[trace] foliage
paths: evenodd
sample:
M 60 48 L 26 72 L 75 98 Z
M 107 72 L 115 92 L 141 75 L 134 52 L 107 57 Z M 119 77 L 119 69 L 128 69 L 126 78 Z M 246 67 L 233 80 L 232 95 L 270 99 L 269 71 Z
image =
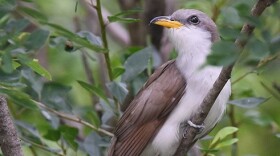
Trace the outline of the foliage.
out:
M 9 107 L 16 122 L 26 155 L 104 155 L 110 141 L 110 135 L 116 121 L 121 113 L 120 108 L 125 101 L 128 94 L 135 94 L 143 84 L 157 63 L 156 50 L 150 45 L 145 47 L 123 46 L 112 37 L 108 38 L 109 48 L 103 47 L 104 41 L 99 32 L 84 30 L 86 24 L 82 22 L 85 18 L 86 7 L 79 3 L 75 12 L 76 1 L 57 1 L 29 0 L 20 1 L 12 0 L 2 0 L 0 6 L 0 93 L 6 96 L 9 103 Z M 214 44 L 212 53 L 208 58 L 208 63 L 214 65 L 227 65 L 238 59 L 236 68 L 233 74 L 233 89 L 228 114 L 229 121 L 224 119 L 219 126 L 234 126 L 221 129 L 218 133 L 214 132 L 214 138 L 208 145 L 202 140 L 202 151 L 208 154 L 230 153 L 225 147 L 238 144 L 240 153 L 244 154 L 275 155 L 278 150 L 270 148 L 280 146 L 280 120 L 279 111 L 280 91 L 276 89 L 279 84 L 279 56 L 280 46 L 279 13 L 280 7 L 279 3 L 271 7 L 260 20 L 249 16 L 249 11 L 254 1 L 213 0 L 209 1 L 203 0 L 191 0 L 180 4 L 182 7 L 199 9 L 211 15 L 218 25 L 221 37 L 220 41 Z M 245 48 L 243 55 L 239 57 L 235 54 L 238 48 L 234 46 L 234 39 L 245 37 L 238 34 L 244 22 L 254 23 L 256 29 Z M 144 12 L 140 9 L 135 10 L 119 11 L 108 17 L 106 27 L 112 23 L 132 24 L 136 22 L 144 22 L 139 19 L 132 18 L 128 15 Z M 100 58 L 109 53 L 112 72 L 112 81 L 107 81 L 108 69 L 102 62 Z M 273 142 L 269 145 L 260 145 L 254 142 L 263 142 L 268 136 Z M 109 8 L 117 4 L 113 2 L 103 2 Z M 99 23 L 96 19 L 94 26 L 99 28 Z M 231 134 L 234 138 L 228 138 Z M 263 134 L 258 136 L 257 132 Z M 255 131 L 256 127 L 260 129 Z
M 210 146 L 206 149 L 202 149 L 206 154 L 204 155 L 209 155 L 209 153 L 214 153 L 218 151 L 219 150 L 224 147 L 233 145 L 234 143 L 238 142 L 238 138 L 233 138 L 225 140 L 226 137 L 232 134 L 237 131 L 238 131 L 238 128 L 234 127 L 226 127 L 217 132 L 217 133 L 209 145 Z

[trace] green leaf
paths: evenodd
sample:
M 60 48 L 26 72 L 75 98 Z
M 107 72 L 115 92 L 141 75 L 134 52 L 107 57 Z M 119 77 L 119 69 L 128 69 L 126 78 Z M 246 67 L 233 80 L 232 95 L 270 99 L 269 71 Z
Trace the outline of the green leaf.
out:
M 104 127 L 106 127 L 108 123 L 110 123 L 111 120 L 112 122 L 112 118 L 116 118 L 116 115 L 114 111 L 117 110 L 113 100 L 110 99 L 109 102 L 110 103 L 108 103 L 103 100 L 100 101 L 100 105 L 101 105 L 104 111 L 101 118 L 102 123 L 102 127 L 106 126 Z
M 202 149 L 204 148 L 200 149 L 202 148 L 199 149 L 203 152 L 211 153 L 215 153 L 219 151 L 218 149 Z M 207 154 L 207 156 L 208 156 L 208 155 Z
M 74 151 L 77 151 L 78 145 L 76 141 L 75 140 L 76 136 L 77 138 L 78 133 L 78 129 L 76 128 L 64 125 L 62 126 L 60 126 L 59 129 L 61 133 L 61 135 L 63 138 Z
M 40 29 L 36 29 L 38 30 L 33 31 L 28 38 L 25 43 L 26 44 L 24 44 L 27 49 L 32 50 L 38 49 L 42 47 L 45 43 L 48 38 L 49 34 L 49 31 Z
M 93 132 L 94 133 L 91 133 L 87 136 L 82 144 L 83 147 L 87 153 L 91 156 L 101 156 L 101 152 L 100 149 L 101 149 L 99 145 L 99 144 L 103 143 L 101 142 L 102 138 L 100 136 Z
M 102 89 L 98 87 L 96 87 L 85 82 L 81 81 L 77 81 L 82 87 L 91 93 L 96 95 L 108 103 L 109 103 L 108 98 L 107 99 L 106 95 Z
M 220 148 L 224 147 L 229 146 L 237 142 L 238 142 L 238 138 L 234 138 L 224 141 L 221 142 L 217 144 L 216 148 L 220 149 Z
M 121 75 L 125 72 L 125 69 L 122 67 L 117 67 L 113 68 L 113 72 L 112 70 L 113 74 L 113 79 L 115 79 Z
M 242 3 L 237 3 L 239 4 L 235 5 L 235 7 L 238 12 L 240 16 L 246 16 L 250 15 L 250 12 L 251 8 L 248 4 L 244 3 L 240 2 Z
M 108 16 L 108 20 L 111 22 L 122 22 L 127 23 L 138 22 L 142 20 L 138 19 L 125 17 L 122 16 L 126 16 L 132 14 L 138 13 L 143 10 L 127 10 L 129 11 L 124 11 L 116 14 L 112 16 Z
M 270 52 L 267 43 L 265 43 L 257 39 L 251 39 L 248 44 L 247 46 L 249 47 L 251 54 L 252 59 L 256 60 L 260 60 L 260 59 L 265 57 L 269 55 Z
M 40 136 L 39 132 L 36 127 L 26 122 L 21 121 L 17 121 L 15 122 L 17 126 L 22 127 L 19 129 L 23 129 L 27 131 L 25 132 L 27 132 L 39 140 L 41 140 L 41 136 Z
M 221 27 L 219 30 L 221 37 L 223 40 L 235 40 L 239 35 L 240 30 L 229 28 L 231 27 Z
M 86 112 L 86 117 L 92 122 L 95 127 L 100 127 L 101 121 L 100 123 L 100 119 L 97 113 L 95 112 L 97 111 L 93 111 L 91 110 Z
M 223 65 L 228 65 L 234 62 L 238 57 L 238 49 L 233 42 L 223 41 L 222 41 L 215 43 L 212 47 L 212 52 L 209 56 L 208 54 L 207 60 L 209 64 L 214 65 L 222 66 Z
M 108 20 L 111 22 L 117 22 L 130 23 L 142 21 L 139 19 L 130 18 L 126 18 L 115 16 L 108 16 Z
M 0 18 L 1 18 L 6 14 L 11 11 L 15 9 L 17 5 L 16 0 L 1 0 L 0 3 Z
M 263 24 L 260 19 L 260 18 L 252 16 L 247 16 L 246 19 L 247 21 L 245 22 L 256 27 L 259 27 L 263 25 Z
M 35 73 L 32 69 L 28 68 L 22 68 L 21 73 L 22 77 L 28 82 L 28 88 L 29 86 L 31 91 L 31 89 L 36 93 L 38 94 L 37 99 L 41 99 L 41 93 L 43 86 L 44 80 L 43 82 L 42 77 Z M 33 98 L 35 96 L 34 94 Z
M 223 7 L 220 14 L 223 20 L 223 24 L 228 26 L 235 27 L 241 27 L 243 23 L 243 22 L 240 17 L 236 9 L 232 7 Z
M 1 67 L 4 72 L 7 73 L 11 73 L 13 72 L 12 57 L 9 51 L 7 51 L 3 53 L 2 57 L 2 61 L 3 63 Z
M 70 103 L 68 94 L 71 89 L 71 87 L 63 85 L 59 83 L 55 82 L 48 82 L 43 85 L 42 94 L 41 92 L 42 97 L 41 101 L 46 105 L 54 109 L 61 111 L 70 113 L 72 112 L 72 108 Z
M 238 131 L 238 128 L 234 127 L 226 127 L 222 129 L 215 135 L 215 136 L 211 143 L 210 142 L 210 146 L 208 147 L 212 147 L 216 145 L 220 142 L 226 137 L 229 135 L 233 134 L 234 132 Z
M 47 20 L 47 16 L 46 16 L 39 11 L 32 8 L 20 6 L 16 8 L 20 10 L 18 11 L 21 11 L 34 18 L 40 21 L 45 21 Z
M 128 92 L 128 90 L 126 88 L 125 83 L 118 82 L 112 81 L 114 82 L 107 83 L 106 85 L 113 96 L 117 98 L 120 103 L 123 103 L 126 96 Z
M 279 52 L 280 48 L 280 36 L 276 36 L 278 37 L 273 38 L 270 43 L 269 48 L 270 50 L 272 55 L 278 52 Z
M 49 121 L 52 127 L 52 128 L 57 129 L 58 129 L 58 128 L 60 124 L 64 124 L 65 123 L 61 123 L 61 121 L 59 117 L 51 113 L 50 113 L 43 108 L 40 108 L 40 111 L 41 113 L 47 121 Z
M 269 98 L 255 97 L 248 97 L 250 98 L 246 98 L 234 100 L 229 101 L 228 103 L 231 104 L 244 108 L 252 108 L 256 107 L 261 104 L 267 101 L 268 99 Z
M 98 52 L 103 53 L 108 51 L 102 47 L 101 47 L 98 45 L 93 44 L 91 43 L 86 39 L 82 37 L 81 37 L 77 34 L 73 33 L 70 31 L 59 25 L 54 24 L 45 22 L 43 22 L 41 23 L 49 26 L 53 28 L 57 34 L 61 35 L 78 44 L 82 46 L 90 49 L 96 52 Z
M 102 42 L 100 38 L 101 37 L 99 37 L 88 31 L 81 31 L 77 33 L 80 37 L 84 38 L 92 44 L 95 45 L 102 46 Z
M 149 60 L 152 56 L 153 47 L 151 47 L 149 46 L 133 54 L 126 60 L 124 64 L 125 70 L 124 74 L 122 76 L 122 81 L 130 81 L 136 77 L 146 69 L 147 69 L 149 61 Z
M 24 19 L 19 19 L 21 20 L 12 21 L 8 23 L 5 29 L 5 31 L 9 32 L 10 33 L 18 33 L 20 32 L 28 26 L 30 22 L 28 20 Z
M 52 80 L 52 78 L 49 72 L 44 68 L 40 65 L 37 59 L 34 59 L 31 61 L 24 62 L 24 64 L 31 68 L 31 69 L 40 75 L 48 79 L 48 80 Z
M 49 129 L 45 135 L 43 135 L 44 138 L 52 141 L 58 141 L 60 139 L 61 135 L 60 131 L 59 130 Z
M 9 89 L 1 88 L 0 86 L 0 93 L 6 94 L 9 98 L 10 100 L 16 104 L 17 104 L 26 108 L 33 109 L 37 109 L 37 105 L 34 102 L 29 95 L 25 94 L 24 92 L 13 89 Z
M 0 71 L 0 86 L 3 86 L 5 88 L 23 88 L 27 86 L 19 80 L 21 80 L 21 75 L 19 71 L 15 70 L 11 73 L 6 73 L 1 70 Z

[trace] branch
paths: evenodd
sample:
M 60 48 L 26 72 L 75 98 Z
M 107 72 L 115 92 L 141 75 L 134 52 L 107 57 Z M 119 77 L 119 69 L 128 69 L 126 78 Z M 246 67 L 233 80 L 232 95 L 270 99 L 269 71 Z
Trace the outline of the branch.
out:
M 74 117 L 64 113 L 60 112 L 57 111 L 51 108 L 50 108 L 43 104 L 39 102 L 35 101 L 32 102 L 36 103 L 39 106 L 56 115 L 67 120 L 73 121 L 79 123 L 92 129 L 96 131 L 104 134 L 108 136 L 113 137 L 113 134 L 112 133 L 100 128 L 98 128 L 91 124 L 77 117 Z
M 21 149 L 20 140 L 19 140 L 17 135 L 17 131 L 14 125 L 11 117 L 9 112 L 6 100 L 3 96 L 0 96 L 0 146 L 2 151 L 5 156 L 23 156 L 22 150 Z
M 207 96 L 204 99 L 201 105 L 201 109 L 195 114 L 191 120 L 192 120 L 192 122 L 198 125 L 201 125 L 207 116 L 209 112 L 217 97 L 227 82 L 230 78 L 234 63 L 226 67 L 223 67 L 221 72 L 219 76 L 213 85 L 212 89 L 208 92 Z M 198 135 L 198 129 L 196 129 L 190 126 L 187 126 L 184 136 L 175 154 L 175 156 L 184 156 L 188 151 L 192 145 L 196 142 L 195 137 L 197 133 Z M 244 34 L 248 37 L 244 38 L 235 40 L 235 44 L 239 47 L 239 51 L 237 52 L 241 53 L 242 50 L 246 44 L 249 37 L 252 33 L 255 27 L 254 26 L 247 23 L 243 27 L 240 34 Z M 272 4 L 278 0 L 259 0 L 254 6 L 251 11 L 251 16 L 256 17 L 260 16 L 265 9 Z

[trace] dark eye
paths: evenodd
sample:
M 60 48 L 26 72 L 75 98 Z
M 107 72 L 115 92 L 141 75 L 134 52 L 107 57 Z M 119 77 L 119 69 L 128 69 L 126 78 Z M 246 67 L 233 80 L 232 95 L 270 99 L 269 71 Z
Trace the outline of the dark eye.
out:
M 198 25 L 200 21 L 197 16 L 191 16 L 188 20 L 189 22 L 196 25 L 197 23 Z

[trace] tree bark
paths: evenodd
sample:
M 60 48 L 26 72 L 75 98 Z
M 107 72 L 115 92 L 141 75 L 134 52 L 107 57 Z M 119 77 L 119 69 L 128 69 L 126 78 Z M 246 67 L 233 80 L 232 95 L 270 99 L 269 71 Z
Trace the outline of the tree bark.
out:
M 22 153 L 20 141 L 17 135 L 17 132 L 9 112 L 6 100 L 3 96 L 0 96 L 0 145 L 2 152 L 4 155 L 5 156 L 23 156 L 23 153 Z
M 201 125 L 207 116 L 217 97 L 225 85 L 226 83 L 230 78 L 232 70 L 234 66 L 234 62 L 233 64 L 223 68 L 219 76 L 213 85 L 212 89 L 209 91 L 207 95 L 202 102 L 200 111 L 195 114 L 191 120 L 194 124 Z M 193 140 L 198 132 L 198 129 L 194 128 L 190 126 L 187 126 L 184 136 L 175 154 L 175 156 L 184 156 L 196 141 L 197 140 Z M 248 38 L 252 33 L 255 27 L 254 26 L 247 23 L 248 24 L 244 24 L 243 29 L 242 27 L 241 33 L 246 35 L 247 37 L 246 38 L 238 39 L 234 42 L 239 48 L 239 52 L 240 54 L 247 42 Z M 251 16 L 256 17 L 260 16 L 266 8 L 278 0 L 259 0 L 254 6 L 251 11 Z

